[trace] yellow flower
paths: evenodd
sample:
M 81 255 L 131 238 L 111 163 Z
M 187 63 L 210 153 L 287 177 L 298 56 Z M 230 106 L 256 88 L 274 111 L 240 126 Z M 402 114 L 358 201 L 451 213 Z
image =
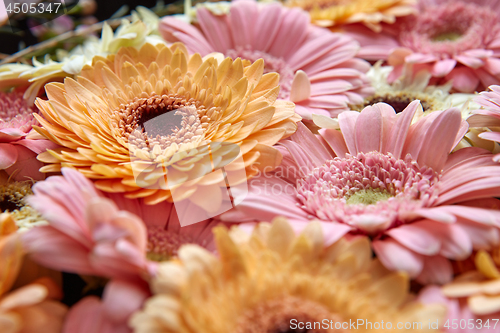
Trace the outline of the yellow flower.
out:
M 165 43 L 159 35 L 158 28 L 159 17 L 146 7 L 138 7 L 132 13 L 132 23 L 124 19 L 114 33 L 110 26 L 105 22 L 102 30 L 102 34 L 100 39 L 90 35 L 84 43 L 68 52 L 62 49 L 57 50 L 57 61 L 51 60 L 47 55 L 42 62 L 33 57 L 33 65 L 21 64 L 8 64 L 0 65 L 0 89 L 15 87 L 27 87 L 24 97 L 30 105 L 35 99 L 40 89 L 48 82 L 60 81 L 65 77 L 78 75 L 85 64 L 90 64 L 94 56 L 104 56 L 115 53 L 122 47 L 140 47 L 146 43 L 156 44 Z
M 36 100 L 42 116 L 37 118 L 44 127 L 36 128 L 42 135 L 64 147 L 56 151 L 49 151 L 38 156 L 38 160 L 51 164 L 42 168 L 41 172 L 57 172 L 63 167 L 74 167 L 90 179 L 97 179 L 96 186 L 105 192 L 125 192 L 128 198 L 144 197 L 147 204 L 154 204 L 175 197 L 176 201 L 188 198 L 208 211 L 215 211 L 223 195 L 221 189 L 226 187 L 225 178 L 241 183 L 264 167 L 273 169 L 281 162 L 281 155 L 272 145 L 294 132 L 300 117 L 295 114 L 293 102 L 277 101 L 279 76 L 276 72 L 263 75 L 264 65 L 262 60 L 245 66 L 241 59 L 220 59 L 220 55 L 204 59 L 198 54 L 190 56 L 183 44 L 177 43 L 170 47 L 145 44 L 141 49 L 123 48 L 116 55 L 95 58 L 92 66 L 85 66 L 76 81 L 68 77 L 64 83 L 51 83 L 46 86 L 48 101 Z M 226 176 L 212 171 L 226 164 L 241 155 L 244 161 L 226 168 Z
M 362 319 L 365 323 L 357 328 L 357 332 L 384 331 L 379 325 L 384 320 L 384 327 L 391 323 L 393 328 L 386 331 L 398 332 L 397 323 L 434 320 L 444 315 L 444 308 L 437 306 L 427 307 L 409 300 L 409 279 L 404 273 L 392 273 L 384 269 L 378 261 L 373 259 L 367 238 L 358 238 L 350 243 L 344 239 L 324 249 L 321 227 L 317 222 L 310 223 L 300 236 L 296 236 L 290 225 L 283 219 L 276 219 L 272 224 L 262 223 L 258 225 L 251 236 L 236 228 L 229 231 L 221 226 L 214 229 L 218 253 L 217 257 L 194 245 L 186 245 L 179 250 L 179 262 L 162 263 L 152 284 L 154 296 L 146 301 L 144 309 L 131 318 L 130 325 L 138 332 L 194 332 L 198 333 L 269 332 L 286 332 L 310 322 L 328 323 L 328 330 L 323 326 L 325 332 L 350 331 L 344 324 Z M 372 329 L 364 327 L 367 321 L 372 323 Z M 427 325 L 422 325 L 422 332 L 429 331 Z M 339 326 L 344 325 L 344 330 L 338 330 Z
M 313 23 L 318 25 L 327 27 L 353 23 L 362 23 L 376 32 L 380 32 L 382 22 L 391 24 L 394 23 L 397 17 L 409 15 L 415 12 L 416 0 L 318 0 L 288 0 L 284 3 L 291 7 L 300 7 L 309 12 Z
M 43 268 L 35 269 L 36 265 L 31 262 L 23 262 L 23 253 L 21 241 L 21 233 L 17 232 L 17 228 L 11 215 L 7 213 L 0 213 L 0 331 L 8 333 L 31 333 L 38 332 L 40 327 L 44 327 L 44 332 L 53 333 L 60 332 L 67 310 L 66 306 L 54 300 L 62 298 L 62 293 L 59 286 L 46 275 L 51 275 L 48 270 Z M 37 278 L 43 275 L 46 277 Z M 16 289 L 11 291 L 12 287 Z
M 464 273 L 458 277 L 452 282 L 442 287 L 442 291 L 444 295 L 450 298 L 466 298 L 468 306 L 473 314 L 480 316 L 483 315 L 500 314 L 500 248 L 498 248 L 490 253 L 480 250 L 475 257 L 475 262 L 476 270 Z

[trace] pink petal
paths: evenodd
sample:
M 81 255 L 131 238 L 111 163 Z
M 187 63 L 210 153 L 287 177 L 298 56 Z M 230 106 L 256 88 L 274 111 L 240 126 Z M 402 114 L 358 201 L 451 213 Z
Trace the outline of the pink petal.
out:
M 432 257 L 424 257 L 424 266 L 421 273 L 417 278 L 417 281 L 425 285 L 433 284 L 437 284 L 442 285 L 447 283 L 451 281 L 453 276 L 453 269 L 450 261 L 440 256 L 436 256 Z
M 419 275 L 423 267 L 423 256 L 412 251 L 403 246 L 400 243 L 390 238 L 382 240 L 375 240 L 372 242 L 372 246 L 377 256 L 384 266 L 390 270 L 397 271 L 405 271 L 413 278 Z
M 450 73 L 444 79 L 448 81 L 451 80 L 453 81 L 453 87 L 457 90 L 464 93 L 473 93 L 479 83 L 479 79 L 471 68 L 465 67 L 457 67 Z
M 109 319 L 116 323 L 127 323 L 128 318 L 141 307 L 144 301 L 150 294 L 143 288 L 137 285 L 118 280 L 114 280 L 107 284 L 103 294 L 103 305 Z
M 294 52 L 304 41 L 308 33 L 309 19 L 307 13 L 297 8 L 293 8 L 285 12 L 279 29 L 272 45 L 271 45 L 268 53 L 274 56 L 285 58 L 289 55 L 294 53 Z
M 339 131 L 332 129 L 322 129 L 318 131 L 320 132 L 319 133 L 322 137 L 328 144 L 335 153 L 336 155 L 340 157 L 344 157 L 347 152 L 348 154 L 348 149 L 344 140 L 344 136 Z
M 432 75 L 436 77 L 443 77 L 450 73 L 456 65 L 457 61 L 454 59 L 444 59 L 446 60 L 441 60 L 436 62 L 433 67 L 432 71 Z
M 232 39 L 226 22 L 226 16 L 217 16 L 211 13 L 208 9 L 202 7 L 197 10 L 197 15 L 199 23 L 205 36 L 210 44 L 214 46 L 214 51 L 221 52 L 223 53 L 230 49 L 233 49 Z
M 461 125 L 462 118 L 460 110 L 457 108 L 451 108 L 440 114 L 430 126 L 423 139 L 422 147 L 418 156 L 412 156 L 418 161 L 420 165 L 425 165 L 430 167 L 439 172 L 443 167 L 447 159 L 448 155 L 452 150 L 456 135 Z
M 356 144 L 356 121 L 360 114 L 359 112 L 351 111 L 347 111 L 342 113 L 338 116 L 339 124 L 341 131 L 350 154 L 353 155 L 357 155 L 358 152 Z
M 367 153 L 373 151 L 378 151 L 382 142 L 383 133 L 382 132 L 382 116 L 380 111 L 377 107 L 367 106 L 360 114 L 357 118 L 355 128 L 355 136 L 357 151 Z
M 391 129 L 390 137 L 389 137 L 387 146 L 386 151 L 392 153 L 396 158 L 400 158 L 403 147 L 413 118 L 417 109 L 421 104 L 417 101 L 413 101 L 399 115 L 395 125 Z
M 252 1 L 240 1 L 235 3 L 230 7 L 229 23 L 230 29 L 233 39 L 233 45 L 252 45 L 254 37 L 252 33 L 255 22 L 258 16 L 258 10 L 257 3 Z
M 468 67 L 476 69 L 484 65 L 484 63 L 482 60 L 475 57 L 471 57 L 463 55 L 454 56 L 456 57 L 454 58 L 459 62 Z
M 397 241 L 409 249 L 421 254 L 428 256 L 434 255 L 438 253 L 441 245 L 440 239 L 437 237 L 430 231 L 433 226 L 433 223 L 429 221 L 421 221 L 390 229 L 386 234 L 392 237 Z
M 14 145 L 5 143 L 0 143 L 0 170 L 5 169 L 11 166 L 17 161 L 18 155 L 18 151 Z
M 278 32 L 283 20 L 283 8 L 280 4 L 276 3 L 271 3 L 264 8 L 260 11 L 254 26 L 253 48 L 256 50 L 261 50 L 266 53 L 270 47 L 274 43 L 275 37 Z M 261 38 L 262 36 L 266 36 L 266 38 Z

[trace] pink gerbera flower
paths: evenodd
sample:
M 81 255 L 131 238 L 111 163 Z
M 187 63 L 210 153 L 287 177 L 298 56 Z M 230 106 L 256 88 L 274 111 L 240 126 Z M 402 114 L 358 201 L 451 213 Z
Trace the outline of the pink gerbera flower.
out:
M 500 83 L 500 1 L 496 0 L 452 1 L 448 0 L 429 0 L 420 2 L 420 13 L 403 21 L 395 36 L 390 36 L 394 31 L 372 39 L 363 38 L 362 34 L 358 31 L 353 33 L 361 37 L 359 40 L 362 46 L 361 55 L 367 59 L 371 59 L 375 56 L 384 57 L 394 69 L 390 79 L 395 80 L 401 75 L 405 64 L 412 64 L 416 66 L 415 73 L 422 69 L 427 69 L 433 76 L 436 84 L 441 84 L 453 79 L 453 86 L 457 91 L 470 93 L 479 90 L 483 90 L 490 85 Z
M 370 67 L 368 63 L 355 57 L 359 46 L 352 38 L 311 25 L 308 13 L 297 8 L 288 9 L 278 3 L 268 4 L 259 4 L 254 1 L 238 1 L 231 4 L 230 12 L 226 15 L 216 15 L 207 9 L 202 7 L 196 10 L 197 24 L 191 25 L 173 17 L 163 17 L 159 28 L 164 38 L 170 42 L 179 41 L 184 42 L 191 52 L 198 52 L 203 56 L 213 52 L 220 52 L 232 58 L 240 57 L 252 61 L 263 57 L 267 72 L 278 72 L 280 76 L 280 87 L 279 98 L 296 103 L 296 111 L 305 119 L 311 120 L 311 114 L 336 115 L 348 109 L 348 104 L 359 104 L 363 98 L 373 93 L 365 74 Z
M 173 204 L 165 202 L 146 208 L 141 200 L 126 199 L 120 194 L 110 194 L 111 199 L 95 188 L 92 182 L 74 169 L 62 168 L 63 176 L 54 176 L 33 186 L 34 196 L 28 198 L 30 205 L 42 214 L 50 225 L 32 229 L 23 236 L 23 241 L 27 249 L 38 263 L 57 270 L 82 274 L 95 275 L 141 283 L 156 271 L 157 262 L 175 257 L 178 249 L 182 244 L 191 243 L 197 244 L 213 250 L 211 228 L 216 223 L 209 220 L 185 227 L 181 227 Z
M 490 207 L 500 207 L 500 202 L 492 197 L 500 196 L 500 167 L 491 160 L 491 153 L 479 148 L 464 148 L 450 155 L 453 148 L 460 141 L 467 129 L 467 125 L 457 108 L 434 112 L 411 124 L 420 103 L 414 100 L 405 110 L 398 114 L 387 104 L 381 103 L 365 108 L 361 113 L 350 111 L 340 114 L 338 121 L 341 131 L 334 129 L 321 129 L 319 139 L 302 125 L 291 140 L 283 140 L 281 150 L 284 156 L 282 167 L 272 174 L 264 174 L 251 181 L 249 195 L 237 208 L 237 212 L 229 213 L 222 218 L 267 221 L 278 215 L 286 216 L 299 229 L 311 220 L 317 219 L 323 222 L 327 242 L 332 243 L 346 234 L 368 236 L 375 252 L 383 264 L 391 270 L 402 270 L 423 282 L 448 282 L 453 275 L 450 260 L 462 260 L 469 256 L 473 249 L 487 248 L 500 242 L 500 211 Z
M 1 173 L 6 172 L 7 176 L 15 180 L 26 180 L 26 178 L 31 178 L 37 180 L 44 179 L 45 175 L 38 171 L 44 164 L 36 159 L 37 154 L 44 152 L 47 149 L 55 149 L 57 146 L 49 140 L 44 139 L 40 139 L 36 132 L 29 133 L 32 129 L 32 125 L 38 124 L 32 114 L 37 111 L 33 104 L 30 106 L 23 98 L 23 94 L 19 92 L 12 92 L 8 93 L 0 92 L 0 179 Z
M 483 139 L 498 142 L 500 142 L 500 86 L 494 85 L 489 87 L 490 91 L 484 91 L 474 98 L 474 102 L 475 102 L 483 107 L 483 109 L 472 111 L 472 116 L 467 119 L 471 127 L 486 127 L 490 129 L 490 131 L 486 131 L 478 135 Z M 493 159 L 498 163 L 500 160 L 500 154 L 496 154 Z

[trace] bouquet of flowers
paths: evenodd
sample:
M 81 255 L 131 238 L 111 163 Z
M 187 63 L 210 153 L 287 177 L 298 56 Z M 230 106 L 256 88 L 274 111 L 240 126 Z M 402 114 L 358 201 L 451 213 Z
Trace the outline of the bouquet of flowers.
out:
M 102 23 L 92 16 L 97 3 L 87 0 L 70 5 L 61 1 L 63 13 L 46 16 L 49 7 L 54 11 L 58 1 L 8 1 L 0 13 L 3 28 L 22 30 L 17 14 L 40 43 L 0 57 L 0 333 L 183 332 L 187 333 L 372 332 L 500 332 L 500 0 L 309 0 L 158 3 L 155 8 L 137 7 L 129 15 L 126 7 Z

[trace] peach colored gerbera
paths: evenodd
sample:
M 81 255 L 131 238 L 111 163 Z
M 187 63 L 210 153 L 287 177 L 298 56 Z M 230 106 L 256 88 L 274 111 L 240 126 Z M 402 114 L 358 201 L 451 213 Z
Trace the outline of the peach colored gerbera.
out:
M 262 59 L 246 66 L 240 59 L 201 58 L 199 54 L 189 55 L 181 43 L 169 47 L 146 44 L 140 49 L 123 48 L 114 56 L 94 58 L 93 66 L 85 66 L 77 80 L 67 78 L 64 83 L 51 83 L 46 86 L 48 101 L 36 100 L 42 116 L 35 115 L 44 127 L 35 129 L 64 148 L 39 154 L 38 159 L 51 164 L 42 168 L 43 172 L 59 171 L 63 166 L 76 168 L 88 178 L 95 179 L 97 188 L 110 193 L 125 193 L 128 198 L 144 198 L 145 203 L 154 204 L 167 200 L 189 198 L 208 210 L 218 210 L 226 187 L 223 174 L 211 172 L 236 156 L 242 156 L 244 162 L 226 169 L 227 179 L 236 178 L 240 184 L 254 173 L 251 166 L 274 168 L 280 161 L 281 155 L 272 145 L 295 131 L 299 116 L 295 114 L 293 103 L 276 100 L 279 92 L 279 75 L 275 73 L 263 74 L 264 65 Z M 213 199 L 207 204 L 207 197 Z
M 95 275 L 123 280 L 142 286 L 156 270 L 157 263 L 177 256 L 177 248 L 186 243 L 193 243 L 213 250 L 211 228 L 217 223 L 210 220 L 181 228 L 174 205 L 165 201 L 153 206 L 145 206 L 141 199 L 127 199 L 118 194 L 110 194 L 108 198 L 94 186 L 92 182 L 73 169 L 62 168 L 63 176 L 51 176 L 46 181 L 37 183 L 33 188 L 34 195 L 28 199 L 32 207 L 39 211 L 49 224 L 32 229 L 23 235 L 23 242 L 27 250 L 35 261 L 45 266 L 62 271 L 88 275 Z
M 239 57 L 252 61 L 260 58 L 264 59 L 266 72 L 278 72 L 280 76 L 280 99 L 292 101 L 296 104 L 296 110 L 304 119 L 311 120 L 311 114 L 319 114 L 335 116 L 343 111 L 349 110 L 348 104 L 357 104 L 365 96 L 373 92 L 364 73 L 371 67 L 367 62 L 355 57 L 360 45 L 347 35 L 332 33 L 326 29 L 313 26 L 307 13 L 297 8 L 291 9 L 283 7 L 280 3 L 265 4 L 254 1 L 237 1 L 231 3 L 229 14 L 217 15 L 204 7 L 198 8 L 196 12 L 197 17 L 196 24 L 191 25 L 175 17 L 166 17 L 161 20 L 159 29 L 165 39 L 170 42 L 179 41 L 184 42 L 190 51 L 205 55 L 215 52 L 220 52 L 227 56 L 234 58 Z
M 59 288 L 51 279 L 42 278 L 9 292 L 18 277 L 23 259 L 23 253 L 21 241 L 15 223 L 9 214 L 3 213 L 0 218 L 0 330 L 7 333 L 32 333 L 39 332 L 41 326 L 46 333 L 60 333 L 63 319 L 67 311 L 66 307 L 55 300 L 63 297 Z
M 48 149 L 52 149 L 58 146 L 46 139 L 36 140 L 40 139 L 36 132 L 31 132 L 32 126 L 38 124 L 33 115 L 37 111 L 33 104 L 31 107 L 23 98 L 23 94 L 19 92 L 0 92 L 0 184 L 8 178 L 16 180 L 23 180 L 32 179 L 39 180 L 45 178 L 44 174 L 40 173 L 39 169 L 43 166 L 42 162 L 36 160 L 37 154 L 44 152 Z
M 487 315 L 493 318 L 498 318 L 500 315 L 500 246 L 489 253 L 482 250 L 475 255 L 475 262 L 476 270 L 464 273 L 454 279 L 454 281 L 442 287 L 441 291 L 447 298 L 461 299 L 466 299 L 468 308 L 475 316 L 483 316 Z
M 354 23 L 362 23 L 371 29 L 378 32 L 381 30 L 381 23 L 394 23 L 398 17 L 406 16 L 416 12 L 416 0 L 319 0 L 286 0 L 285 5 L 293 7 L 299 7 L 309 12 L 313 23 L 322 26 L 328 27 Z
M 440 320 L 445 308 L 438 306 L 424 306 L 411 300 L 409 293 L 409 280 L 406 274 L 389 272 L 376 260 L 372 258 L 369 243 L 364 237 L 350 242 L 343 240 L 326 248 L 322 243 L 322 232 L 319 223 L 311 223 L 299 237 L 295 235 L 290 225 L 283 219 L 276 219 L 272 224 L 260 223 L 250 237 L 237 227 L 228 232 L 225 227 L 214 228 L 219 256 L 215 256 L 201 248 L 191 245 L 183 246 L 180 251 L 180 262 L 163 263 L 152 285 L 154 296 L 146 301 L 144 309 L 133 316 L 130 322 L 137 333 L 156 332 L 202 333 L 217 332 L 223 333 L 308 331 L 315 332 L 338 332 L 349 331 L 341 325 L 346 322 L 378 322 L 382 320 L 391 325 L 392 332 L 399 332 L 396 322 Z M 372 326 L 361 324 L 355 330 L 361 332 L 378 332 Z M 314 322 L 327 323 L 327 327 L 309 326 Z M 424 324 L 421 331 L 431 331 Z
M 299 229 L 313 219 L 319 219 L 326 230 L 326 241 L 332 242 L 344 235 L 366 235 L 371 238 L 374 251 L 384 265 L 391 270 L 402 270 L 425 283 L 448 283 L 453 275 L 450 260 L 465 260 L 474 249 L 487 249 L 500 243 L 500 212 L 490 207 L 499 207 L 500 183 L 500 167 L 493 162 L 491 152 L 478 148 L 463 148 L 449 155 L 467 130 L 467 125 L 456 108 L 431 113 L 412 124 L 412 120 L 420 105 L 418 101 L 414 101 L 399 115 L 387 104 L 381 103 L 365 108 L 361 113 L 353 111 L 342 113 L 337 120 L 341 130 L 321 128 L 319 139 L 301 125 L 291 140 L 282 140 L 283 165 L 273 174 L 264 174 L 252 180 L 249 193 L 245 200 L 237 206 L 238 212 L 228 213 L 233 221 L 242 219 L 267 220 L 279 215 L 287 216 Z
M 499 57 L 500 39 L 499 7 L 500 1 L 496 0 L 453 1 L 447 0 L 431 0 L 419 2 L 420 12 L 410 18 L 405 18 L 403 23 L 398 28 L 396 33 L 389 31 L 379 38 L 363 38 L 359 39 L 362 46 L 361 54 L 367 59 L 373 59 L 371 52 L 375 52 L 377 56 L 388 60 L 389 64 L 395 67 L 389 79 L 393 80 L 400 76 L 405 64 L 413 64 L 418 70 L 425 68 L 433 74 L 433 84 L 440 84 L 452 80 L 453 88 L 457 91 L 470 93 L 483 90 L 490 85 L 500 83 L 500 61 Z

